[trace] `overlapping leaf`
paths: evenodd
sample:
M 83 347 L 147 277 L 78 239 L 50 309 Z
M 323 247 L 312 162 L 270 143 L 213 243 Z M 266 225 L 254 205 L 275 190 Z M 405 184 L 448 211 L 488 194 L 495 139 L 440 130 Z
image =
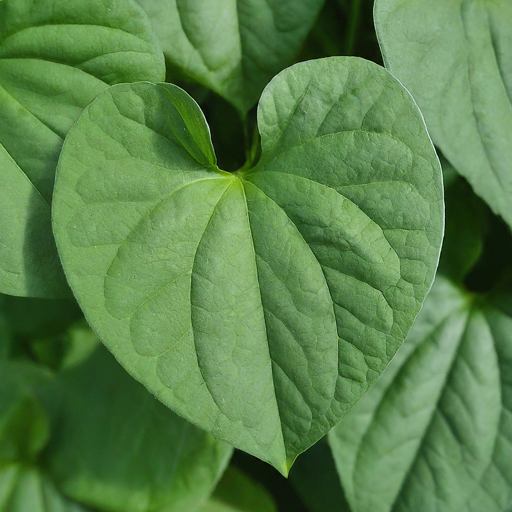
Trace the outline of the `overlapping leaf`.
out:
M 186 75 L 209 87 L 232 103 L 244 115 L 257 101 L 264 87 L 277 73 L 290 64 L 312 26 L 324 0 L 137 0 L 149 15 L 160 40 L 168 62 Z
M 352 412 L 330 433 L 330 441 L 341 479 L 353 512 L 432 512 L 462 512 L 475 511 L 504 512 L 512 507 L 512 403 L 511 399 L 512 357 L 512 295 L 508 292 L 495 293 L 486 299 L 466 293 L 443 277 L 438 278 L 408 339 L 378 383 Z
M 216 436 L 271 463 L 286 474 L 297 455 L 321 438 L 373 384 L 403 341 L 430 286 L 436 267 L 443 230 L 442 188 L 439 164 L 420 114 L 407 91 L 382 68 L 359 59 L 332 58 L 296 65 L 277 76 L 265 90 L 258 109 L 263 157 L 254 169 L 231 174 L 218 170 L 207 126 L 199 108 L 185 92 L 171 85 L 136 84 L 112 87 L 87 108 L 67 138 L 57 172 L 53 226 L 67 277 L 91 325 L 124 366 L 169 407 Z
M 232 453 L 230 446 L 217 440 L 180 418 L 160 403 L 122 369 L 104 347 L 100 347 L 85 363 L 59 375 L 44 397 L 53 419 L 53 434 L 45 458 L 49 473 L 64 493 L 69 497 L 98 509 L 119 512 L 142 512 L 151 511 L 174 512 L 192 511 L 203 504 L 214 488 Z
M 492 209 L 512 225 L 512 97 L 512 3 L 508 0 L 377 0 L 375 4 L 375 23 L 386 65 L 412 93 L 426 118 L 427 125 L 435 143 L 461 174 L 467 178 L 478 195 L 488 202 Z
M 85 106 L 109 85 L 140 80 L 161 80 L 164 75 L 163 58 L 147 17 L 133 0 L 58 0 L 54 1 L 4 0 L 0 3 L 0 286 L 0 292 L 15 295 L 41 297 L 62 297 L 70 294 L 56 252 L 51 230 L 50 207 L 56 165 L 64 137 Z

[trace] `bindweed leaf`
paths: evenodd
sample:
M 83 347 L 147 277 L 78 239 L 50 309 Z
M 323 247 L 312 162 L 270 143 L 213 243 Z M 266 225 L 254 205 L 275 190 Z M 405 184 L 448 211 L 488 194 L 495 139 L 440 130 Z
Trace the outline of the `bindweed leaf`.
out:
M 420 113 L 407 91 L 383 68 L 360 59 L 332 58 L 295 65 L 277 76 L 266 89 L 259 104 L 258 122 L 262 140 L 262 158 L 255 168 L 230 174 L 218 169 L 207 125 L 198 107 L 183 90 L 168 84 L 117 85 L 103 93 L 87 108 L 67 138 L 58 168 L 54 209 L 54 230 L 67 277 L 88 321 L 125 368 L 174 411 L 217 437 L 269 462 L 286 475 L 297 455 L 316 442 L 351 409 L 389 363 L 411 326 L 432 281 L 436 268 L 443 231 L 442 185 L 440 167 Z
M 163 57 L 146 15 L 133 0 L 60 0 L 35 2 L 31 0 L 2 0 L 0 6 L 0 145 L 0 292 L 12 295 L 48 298 L 66 297 L 70 294 L 55 247 L 51 229 L 50 209 L 56 164 L 66 134 L 85 106 L 109 85 L 140 80 L 162 80 L 164 76 Z

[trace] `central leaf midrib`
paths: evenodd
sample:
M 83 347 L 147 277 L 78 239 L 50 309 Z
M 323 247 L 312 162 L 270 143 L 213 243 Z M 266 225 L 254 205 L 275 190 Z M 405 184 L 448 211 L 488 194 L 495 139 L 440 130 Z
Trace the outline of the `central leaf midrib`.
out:
M 323 276 L 325 285 L 329 293 L 329 297 L 331 301 L 334 321 L 336 322 L 335 304 L 333 300 L 327 280 L 324 272 L 322 266 L 314 254 L 309 245 L 296 225 L 283 209 L 273 199 L 268 196 L 258 187 L 253 182 L 246 181 L 267 199 L 277 206 L 283 213 L 293 226 L 308 249 L 319 266 Z M 337 360 L 339 363 L 339 336 L 337 326 L 336 327 L 336 331 L 338 338 L 336 345 L 337 356 Z M 245 196 L 245 190 L 244 181 L 241 177 L 240 180 L 244 189 L 244 198 Z M 263 306 L 263 299 L 262 304 L 265 320 L 266 323 L 266 314 L 265 309 Z M 276 394 L 276 401 L 279 410 L 279 402 L 277 398 L 277 392 Z M 287 460 L 287 463 L 293 463 L 293 459 Z M 247 202 L 246 201 L 247 213 L 249 213 Z M 272 373 L 274 376 L 274 370 L 272 366 Z M 269 355 L 271 352 L 269 343 L 269 345 Z M 334 395 L 331 401 L 335 401 Z M 281 371 L 289 378 L 283 370 Z M 272 364 L 273 362 L 272 357 L 270 357 Z M 282 430 L 282 422 L 281 424 L 281 432 Z M 339 378 L 339 373 L 336 377 Z M 260 291 L 260 297 L 261 295 L 261 289 Z M 283 437 L 284 439 L 284 432 Z
M 190 312 L 190 322 L 192 327 L 191 331 L 194 344 L 194 350 L 198 367 L 202 380 L 205 384 L 207 390 L 220 413 L 226 418 L 230 418 L 224 413 L 213 392 L 208 381 L 205 377 L 199 359 L 196 338 L 194 331 L 193 309 L 194 303 L 192 296 L 192 284 L 194 272 L 194 268 L 198 252 L 205 234 L 219 206 L 229 190 L 237 180 L 233 179 L 227 186 L 214 206 L 211 214 L 200 237 L 199 241 L 196 247 L 190 273 L 191 277 L 191 284 L 189 292 Z

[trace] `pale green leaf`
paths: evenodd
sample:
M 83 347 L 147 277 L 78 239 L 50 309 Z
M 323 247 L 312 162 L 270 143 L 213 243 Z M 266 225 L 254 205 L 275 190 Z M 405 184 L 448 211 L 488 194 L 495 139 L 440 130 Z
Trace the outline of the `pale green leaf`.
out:
M 2 0 L 0 6 L 0 175 L 0 292 L 15 295 L 53 298 L 66 296 L 70 293 L 63 275 L 51 231 L 50 210 L 55 169 L 64 137 L 84 107 L 109 85 L 140 80 L 162 80 L 164 75 L 163 57 L 146 15 L 133 0 L 41 0 Z
M 263 89 L 273 76 L 290 64 L 300 48 L 325 0 L 137 0 L 148 14 L 158 35 L 167 60 L 172 67 L 178 68 L 180 72 L 210 88 L 228 100 L 244 115 L 257 101 Z
M 475 190 L 508 224 L 512 225 L 512 105 L 512 2 L 506 0 L 377 0 L 375 4 L 375 23 L 386 66 L 410 91 L 420 106 L 435 144 L 440 147 L 446 157 L 471 184 Z
M 277 512 L 276 506 L 272 498 L 265 488 L 245 475 L 244 473 L 232 467 L 229 467 L 211 497 L 205 505 L 200 508 L 198 512 Z
M 223 442 L 218 441 L 179 417 L 159 402 L 123 370 L 105 348 L 101 347 L 84 363 L 60 374 L 43 397 L 53 419 L 52 439 L 46 452 L 45 460 L 50 474 L 63 492 L 69 497 L 96 508 L 117 512 L 176 512 L 193 511 L 204 502 L 214 488 L 232 453 L 232 448 Z
M 57 175 L 54 212 L 54 230 L 67 277 L 92 327 L 129 372 L 173 410 L 218 437 L 269 462 L 286 475 L 297 455 L 319 440 L 354 405 L 385 368 L 407 334 L 431 284 L 437 263 L 443 228 L 442 182 L 439 163 L 418 110 L 408 92 L 383 68 L 360 59 L 332 58 L 295 65 L 277 76 L 266 89 L 259 104 L 259 127 L 262 138 L 263 157 L 256 168 L 232 174 L 218 170 L 207 126 L 199 108 L 185 92 L 175 86 L 143 84 L 115 86 L 98 97 L 81 117 L 66 140 Z
M 504 512 L 512 506 L 512 397 L 510 392 L 512 369 L 512 301 L 510 293 L 485 299 L 463 291 L 442 277 L 438 277 L 406 342 L 374 388 L 330 434 L 330 442 L 344 489 L 353 512 Z

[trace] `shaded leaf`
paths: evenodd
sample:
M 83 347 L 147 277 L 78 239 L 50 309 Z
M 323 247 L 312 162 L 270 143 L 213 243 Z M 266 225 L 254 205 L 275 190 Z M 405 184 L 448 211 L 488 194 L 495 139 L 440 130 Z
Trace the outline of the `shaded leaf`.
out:
M 140 80 L 161 80 L 164 76 L 163 58 L 146 16 L 133 0 L 56 0 L 52 1 L 4 0 L 0 3 L 0 141 L 0 205 L 0 292 L 12 295 L 52 298 L 64 297 L 70 294 L 57 255 L 51 230 L 50 209 L 55 170 L 61 147 L 67 132 L 84 107 L 109 85 Z
M 298 457 L 289 475 L 292 484 L 310 512 L 351 512 L 339 480 L 330 448 L 324 438 Z
M 383 68 L 359 59 L 331 58 L 297 65 L 279 74 L 266 89 L 259 104 L 259 125 L 262 141 L 262 158 L 255 168 L 232 174 L 218 170 L 206 123 L 197 105 L 183 90 L 168 84 L 121 85 L 109 89 L 87 108 L 66 140 L 57 175 L 53 226 L 67 277 L 91 325 L 124 366 L 167 405 L 211 434 L 267 461 L 286 475 L 297 455 L 316 442 L 358 401 L 387 365 L 408 331 L 433 280 L 443 231 L 442 183 L 439 164 L 417 107 L 405 89 Z
M 42 369 L 32 364 L 23 362 L 0 361 L 0 373 L 2 377 L 0 381 L 0 465 L 9 462 L 32 461 L 45 446 L 49 438 L 49 420 L 43 407 L 36 395 L 37 390 L 48 383 L 50 375 Z
M 177 416 L 159 402 L 121 368 L 104 347 L 99 347 L 92 357 L 82 364 L 60 374 L 43 396 L 52 416 L 53 434 L 44 458 L 50 473 L 65 494 L 71 498 L 99 509 L 117 512 L 180 512 L 192 510 L 203 503 L 213 489 L 232 453 L 231 447 L 218 441 Z

